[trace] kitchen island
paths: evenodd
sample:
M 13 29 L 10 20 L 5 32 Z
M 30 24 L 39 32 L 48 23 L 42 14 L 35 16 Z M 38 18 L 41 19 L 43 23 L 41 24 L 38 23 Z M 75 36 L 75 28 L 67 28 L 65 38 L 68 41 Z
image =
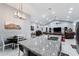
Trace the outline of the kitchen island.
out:
M 19 43 L 25 50 L 26 56 L 28 56 L 28 53 L 27 52 L 29 51 L 38 56 L 58 56 L 60 54 L 61 48 L 61 43 L 59 39 L 60 39 L 62 38 L 57 36 L 58 38 L 58 40 L 48 40 L 48 36 L 46 35 L 41 35 L 43 36 L 39 36 L 35 38 L 31 38 L 20 42 Z M 51 36 L 54 37 L 54 35 Z

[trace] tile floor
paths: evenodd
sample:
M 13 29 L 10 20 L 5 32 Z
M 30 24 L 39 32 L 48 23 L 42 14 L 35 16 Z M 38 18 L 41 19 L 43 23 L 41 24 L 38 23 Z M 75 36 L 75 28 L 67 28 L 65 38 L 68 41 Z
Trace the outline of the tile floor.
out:
M 14 49 L 8 48 L 10 49 L 5 49 L 4 54 L 2 50 L 1 48 L 0 50 L 0 56 L 18 56 L 19 53 L 18 48 Z M 19 55 L 23 55 L 22 51 L 21 53 L 20 51 L 21 54 Z

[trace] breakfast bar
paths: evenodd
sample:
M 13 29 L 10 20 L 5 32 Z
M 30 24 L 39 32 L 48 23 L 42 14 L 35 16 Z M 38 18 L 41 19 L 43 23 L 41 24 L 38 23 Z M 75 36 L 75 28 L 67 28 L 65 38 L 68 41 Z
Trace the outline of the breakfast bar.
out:
M 18 43 L 25 49 L 25 52 L 27 56 L 29 51 L 32 53 L 38 56 L 58 56 L 60 54 L 61 51 L 61 43 L 60 42 L 61 37 L 58 37 L 58 39 L 57 40 L 53 40 L 53 39 L 55 39 L 55 36 L 52 35 L 51 37 L 52 37 L 52 40 L 48 40 L 48 36 L 46 35 L 39 36 L 35 38 L 31 38 L 24 41 L 22 41 Z M 53 37 L 54 37 L 54 38 Z M 19 50 L 20 50 L 20 49 Z

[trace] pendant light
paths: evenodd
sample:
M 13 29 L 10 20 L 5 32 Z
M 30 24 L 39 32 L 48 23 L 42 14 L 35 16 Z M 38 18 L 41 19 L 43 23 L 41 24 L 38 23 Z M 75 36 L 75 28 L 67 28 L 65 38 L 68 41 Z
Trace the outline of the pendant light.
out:
M 26 18 L 26 16 L 23 12 L 23 4 L 21 3 L 19 3 L 19 7 L 15 13 L 15 16 L 20 19 L 25 20 Z

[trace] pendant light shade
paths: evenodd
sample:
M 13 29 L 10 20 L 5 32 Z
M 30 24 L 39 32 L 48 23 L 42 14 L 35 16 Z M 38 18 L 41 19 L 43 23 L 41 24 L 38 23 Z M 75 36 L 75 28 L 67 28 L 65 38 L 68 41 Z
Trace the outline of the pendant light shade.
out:
M 26 16 L 23 12 L 23 4 L 21 3 L 20 2 L 19 7 L 15 13 L 14 16 L 15 14 L 16 18 L 18 18 L 24 20 L 26 19 Z

